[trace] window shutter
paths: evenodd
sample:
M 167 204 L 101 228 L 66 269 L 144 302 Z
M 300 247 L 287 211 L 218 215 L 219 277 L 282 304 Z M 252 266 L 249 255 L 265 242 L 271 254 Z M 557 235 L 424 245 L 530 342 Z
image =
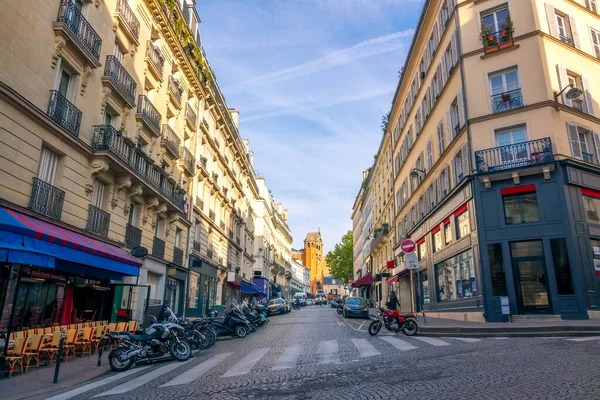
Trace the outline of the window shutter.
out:
M 443 67 L 443 63 L 439 63 L 436 70 L 437 80 L 437 88 L 435 96 L 438 97 L 440 94 L 442 90 L 443 86 L 443 79 L 444 74 Z M 436 99 L 433 99 L 434 101 L 433 100 L 434 104 Z
M 464 102 L 462 89 L 460 89 L 457 95 L 458 115 L 460 127 L 462 128 L 465 123 L 465 119 L 464 112 L 465 112 L 464 107 Z
M 545 6 L 549 28 L 549 32 L 551 36 L 558 38 L 559 37 L 558 28 L 556 21 L 556 17 L 554 9 L 554 7 L 548 4 L 545 4 Z
M 432 168 L 433 164 L 433 157 L 432 142 L 430 138 L 427 143 L 427 164 L 428 162 L 427 168 L 429 172 Z
M 463 162 L 462 168 L 463 172 L 463 176 L 466 176 L 470 174 L 469 163 L 470 156 L 468 143 L 462 146 L 462 164 Z
M 452 123 L 451 110 L 449 107 L 446 112 L 446 123 L 449 140 L 449 144 L 452 141 L 453 137 L 453 130 Z
M 455 66 L 458 60 L 458 59 L 457 36 L 456 31 L 454 31 L 451 40 L 451 44 L 452 58 L 451 67 Z
M 446 172 L 445 176 L 446 176 L 445 188 L 447 192 L 448 193 L 449 193 L 451 185 L 450 167 L 448 166 L 446 166 Z
M 595 147 L 596 161 L 597 159 L 596 164 L 598 164 L 598 160 L 600 160 L 600 137 L 597 132 L 592 132 L 592 135 Z
M 576 26 L 576 22 L 574 18 L 575 17 L 569 16 L 569 20 L 572 36 L 573 42 L 576 48 L 580 49 L 581 47 L 578 32 Z
M 595 115 L 594 111 L 593 98 L 589 90 L 589 83 L 587 77 L 586 77 L 582 75 L 581 77 L 582 89 L 584 92 L 585 100 L 588 114 L 593 115 Z
M 559 91 L 563 89 L 568 85 L 569 85 L 568 77 L 566 67 L 562 65 L 557 65 L 558 72 L 559 76 L 559 80 L 560 86 Z M 565 90 L 562 95 L 563 104 L 570 106 L 572 106 L 572 103 L 570 99 L 567 99 L 566 94 L 566 90 Z
M 447 81 L 448 77 L 448 73 L 446 67 L 447 63 L 446 59 L 447 55 L 445 51 L 442 56 L 441 67 L 442 73 L 440 77 L 441 82 L 440 93 Z
M 458 155 L 462 153 L 459 151 L 455 156 L 452 161 L 451 165 L 452 167 L 452 171 L 453 179 L 451 183 L 451 188 L 452 186 L 452 182 L 455 186 L 457 184 L 459 180 L 460 168 L 462 164 L 458 158 Z
M 573 157 L 578 159 L 582 159 L 582 153 L 580 145 L 578 138 L 578 133 L 576 124 L 571 123 L 567 123 L 568 134 L 569 136 L 569 141 L 571 148 L 571 152 Z
M 440 31 L 440 41 L 444 31 L 444 18 L 442 14 L 442 12 L 441 10 L 438 14 L 438 24 Z

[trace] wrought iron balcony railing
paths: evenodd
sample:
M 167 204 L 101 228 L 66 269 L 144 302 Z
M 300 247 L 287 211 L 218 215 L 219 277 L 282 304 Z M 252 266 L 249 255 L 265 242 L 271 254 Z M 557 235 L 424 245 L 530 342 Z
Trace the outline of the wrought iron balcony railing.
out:
M 194 175 L 195 171 L 196 161 L 190 150 L 185 147 L 181 147 L 181 158 L 183 165 L 184 169 L 191 175 Z
M 220 221 L 220 227 L 224 232 L 226 228 L 226 227 L 225 223 L 226 222 Z
M 477 151 L 475 153 L 476 168 L 478 173 L 485 173 L 500 170 L 505 170 L 533 165 L 546 163 L 554 161 L 554 156 L 552 148 L 552 143 L 550 138 L 543 138 L 524 142 L 507 145 L 489 149 Z
M 207 168 L 207 158 L 205 157 L 201 157 L 199 161 L 200 165 L 205 169 Z
M 64 201 L 65 193 L 64 191 L 55 187 L 44 181 L 34 177 L 33 179 L 32 190 L 28 206 L 29 209 L 57 220 L 60 220 Z
M 559 35 L 559 38 L 562 42 L 571 46 L 574 46 L 574 43 L 573 39 L 567 36 Z
M 56 90 L 50 90 L 50 99 L 48 109 L 48 116 L 75 137 L 78 137 L 82 116 L 82 112 Z
M 175 159 L 179 158 L 179 151 L 181 140 L 170 126 L 166 124 L 163 124 L 161 134 L 161 143 L 171 154 Z
M 113 86 L 124 100 L 133 108 L 135 104 L 135 96 L 137 85 L 134 80 L 117 58 L 113 55 L 108 55 L 106 59 L 104 74 L 104 78 L 113 85 Z
M 165 241 L 157 237 L 154 237 L 153 242 L 152 255 L 158 258 L 163 259 L 164 259 L 165 247 Z
M 209 210 L 209 217 L 214 223 L 215 219 L 215 212 L 213 210 Z
M 98 64 L 99 63 L 102 41 L 100 37 L 87 20 L 77 8 L 74 2 L 70 0 L 63 0 L 60 4 L 57 19 L 57 23 L 64 23 L 72 33 L 80 44 Z
M 181 248 L 175 247 L 174 246 L 173 258 L 173 262 L 174 264 L 182 266 L 183 264 L 183 251 Z
M 523 103 L 521 89 L 514 90 L 491 96 L 492 106 L 494 113 L 505 111 L 512 109 L 518 108 L 523 106 Z
M 152 103 L 147 96 L 141 94 L 138 98 L 137 114 L 139 117 L 148 127 L 156 136 L 160 136 L 160 122 L 162 117 L 160 113 Z
M 146 58 L 151 66 L 154 68 L 156 75 L 160 78 L 162 77 L 164 68 L 164 64 L 165 60 L 163 55 L 159 48 L 158 48 L 149 40 L 147 43 L 146 54 Z
M 186 103 L 186 110 L 185 112 L 186 120 L 190 126 L 190 128 L 195 130 L 196 128 L 197 119 L 197 115 L 192 106 L 188 103 L 187 105 Z
M 373 240 L 371 242 L 371 251 L 373 251 L 378 245 L 381 241 L 383 237 L 387 236 L 389 232 L 389 226 L 387 223 L 383 223 L 381 227 L 375 229 L 374 234 Z
M 195 203 L 196 207 L 198 207 L 202 212 L 204 208 L 204 202 L 201 198 L 197 197 L 196 196 Z
M 171 97 L 176 104 L 179 109 L 181 107 L 182 95 L 182 91 L 179 85 L 172 76 L 169 76 L 168 84 L 167 86 L 168 92 Z
M 126 227 L 125 238 L 125 247 L 131 249 L 135 247 L 140 246 L 141 243 L 142 231 L 141 229 L 128 223 L 127 223 Z
M 207 257 L 210 259 L 214 258 L 213 257 L 213 250 L 214 249 L 211 248 L 207 249 Z
M 582 153 L 582 158 L 584 162 L 594 164 L 598 164 L 598 163 L 595 159 L 594 155 L 589 153 L 583 152 Z
M 197 251 L 195 252 L 200 252 L 201 248 L 201 242 L 196 240 L 194 240 L 192 244 L 192 250 Z
M 116 12 L 125 24 L 131 33 L 131 35 L 135 38 L 136 42 L 139 38 L 140 27 L 140 23 L 133 11 L 126 0 L 118 0 Z
M 207 120 L 205 119 L 202 120 L 202 125 L 204 128 L 206 133 L 210 132 L 209 131 L 209 125 Z
M 231 239 L 233 239 L 234 234 L 233 231 L 234 230 L 228 229 L 228 234 Z
M 88 210 L 88 218 L 86 228 L 87 231 L 104 237 L 108 237 L 109 228 L 110 220 L 110 213 L 106 212 L 101 209 L 90 204 Z

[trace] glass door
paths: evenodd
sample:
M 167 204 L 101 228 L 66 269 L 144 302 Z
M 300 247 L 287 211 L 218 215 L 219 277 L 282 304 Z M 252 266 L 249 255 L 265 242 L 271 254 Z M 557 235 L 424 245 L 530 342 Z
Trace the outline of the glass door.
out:
M 501 131 L 496 133 L 497 146 L 499 147 L 498 161 L 506 168 L 528 163 L 528 152 L 526 144 L 526 134 L 525 127 L 518 127 Z
M 551 311 L 547 286 L 547 276 L 543 251 L 542 243 L 539 239 L 538 241 L 518 242 L 510 243 L 512 259 L 519 312 L 523 314 L 532 313 L 542 313 Z
M 114 294 L 111 319 L 111 322 L 120 321 L 126 321 L 135 320 L 139 322 L 143 322 L 150 299 L 150 285 L 114 284 Z

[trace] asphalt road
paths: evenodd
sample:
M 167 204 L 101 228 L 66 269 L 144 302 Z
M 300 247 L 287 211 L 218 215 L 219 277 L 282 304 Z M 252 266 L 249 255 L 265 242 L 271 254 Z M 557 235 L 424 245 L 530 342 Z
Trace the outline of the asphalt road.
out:
M 369 321 L 343 319 L 330 307 L 309 306 L 286 315 L 272 317 L 268 324 L 246 338 L 219 340 L 211 349 L 201 352 L 185 363 L 170 362 L 136 368 L 127 375 L 114 373 L 55 395 L 54 399 L 294 399 L 389 399 L 402 398 L 427 399 L 600 399 L 600 338 L 493 338 L 487 339 L 408 337 L 382 332 L 376 337 L 369 336 L 366 330 Z

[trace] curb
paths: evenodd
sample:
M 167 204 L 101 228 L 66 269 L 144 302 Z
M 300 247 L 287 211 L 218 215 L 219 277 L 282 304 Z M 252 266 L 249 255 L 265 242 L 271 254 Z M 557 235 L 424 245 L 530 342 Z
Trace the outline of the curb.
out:
M 439 332 L 431 332 L 423 331 L 420 329 L 418 333 L 419 336 L 432 337 L 469 337 L 474 338 L 497 337 L 513 337 L 517 338 L 522 337 L 588 337 L 597 336 L 600 340 L 600 331 L 595 331 L 591 332 L 587 331 L 572 331 L 568 330 L 562 331 L 506 331 L 484 332 L 455 332 L 451 333 Z

